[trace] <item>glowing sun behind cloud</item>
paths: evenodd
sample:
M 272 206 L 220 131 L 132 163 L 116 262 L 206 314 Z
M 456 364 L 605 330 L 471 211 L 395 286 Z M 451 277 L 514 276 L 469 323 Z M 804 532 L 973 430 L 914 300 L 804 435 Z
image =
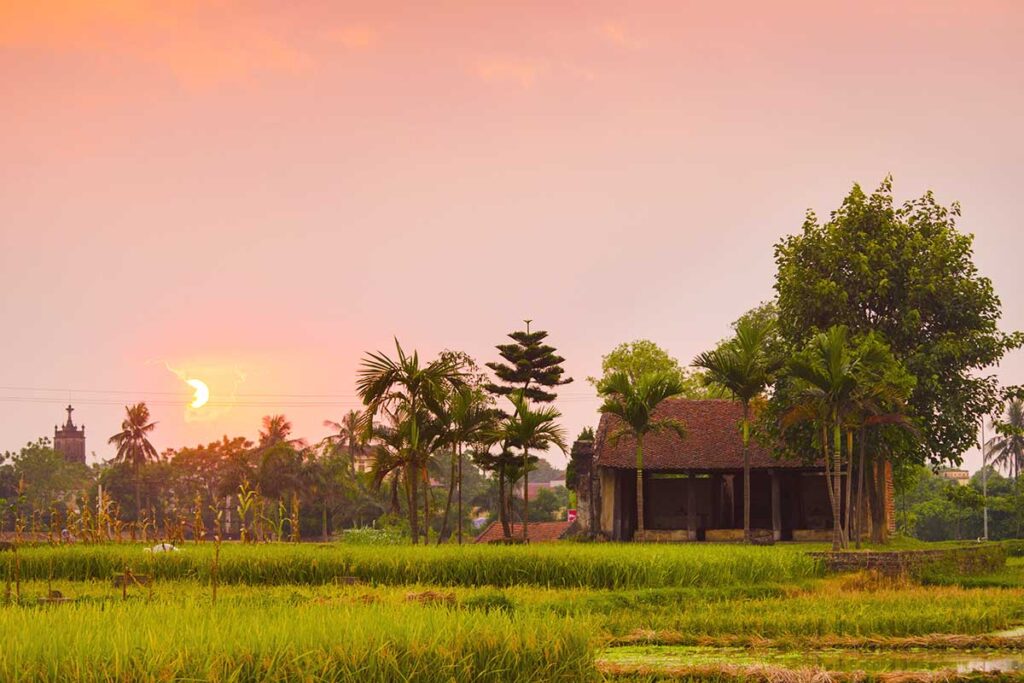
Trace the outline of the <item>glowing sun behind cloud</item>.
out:
M 208 386 L 201 380 L 193 378 L 186 380 L 186 383 L 195 389 L 195 393 L 192 401 L 189 405 L 190 408 L 197 409 L 206 405 L 210 397 L 210 392 Z
M 192 396 L 185 404 L 184 418 L 186 422 L 209 422 L 225 416 L 236 404 L 236 392 L 246 377 L 242 371 L 233 365 L 214 363 L 195 364 L 191 363 L 177 367 L 164 363 L 165 367 L 182 381 L 186 385 L 192 389 Z

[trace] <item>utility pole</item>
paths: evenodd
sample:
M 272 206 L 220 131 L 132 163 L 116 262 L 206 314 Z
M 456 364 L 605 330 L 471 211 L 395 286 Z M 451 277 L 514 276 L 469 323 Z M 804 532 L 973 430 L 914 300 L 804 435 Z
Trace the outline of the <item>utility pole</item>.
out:
M 981 422 L 981 442 L 982 464 L 983 509 L 983 538 L 986 542 L 989 539 L 988 526 L 987 489 L 987 460 L 985 434 L 985 417 L 983 414 Z

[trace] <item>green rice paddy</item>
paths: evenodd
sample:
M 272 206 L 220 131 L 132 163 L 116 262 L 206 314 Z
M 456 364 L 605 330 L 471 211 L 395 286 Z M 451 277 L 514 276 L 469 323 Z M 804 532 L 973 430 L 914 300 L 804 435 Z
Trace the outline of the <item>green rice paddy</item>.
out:
M 175 553 L 149 554 L 138 545 L 24 547 L 15 553 L 0 553 L 0 563 L 9 578 L 0 612 L 0 680 L 88 680 L 467 681 L 744 678 L 752 667 L 833 669 L 835 651 L 863 650 L 873 676 L 907 667 L 947 671 L 953 651 L 971 647 L 980 660 L 1009 661 L 1024 649 L 1024 636 L 991 636 L 1017 633 L 1024 624 L 1024 558 L 1011 558 L 1000 573 L 937 585 L 857 576 L 826 576 L 801 546 L 646 546 L 571 543 L 533 546 L 409 548 L 326 545 L 225 545 L 220 552 L 216 599 L 211 587 L 212 545 L 189 545 Z M 155 579 L 120 588 L 111 580 L 126 569 Z M 917 647 L 930 651 L 930 656 L 907 655 Z

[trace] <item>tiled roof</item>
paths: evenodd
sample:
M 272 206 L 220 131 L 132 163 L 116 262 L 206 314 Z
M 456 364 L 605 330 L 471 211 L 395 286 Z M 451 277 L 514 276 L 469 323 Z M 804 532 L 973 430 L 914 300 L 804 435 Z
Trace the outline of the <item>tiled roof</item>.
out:
M 741 429 L 742 407 L 740 403 L 728 400 L 707 400 L 671 399 L 659 404 L 654 417 L 670 417 L 682 421 L 686 427 L 686 436 L 682 439 L 671 430 L 647 435 L 644 440 L 643 465 L 646 470 L 671 470 L 686 469 L 709 470 L 730 470 L 742 468 L 743 462 Z M 636 469 L 635 440 L 629 436 L 623 436 L 614 445 L 610 437 L 621 423 L 618 419 L 606 414 L 601 416 L 596 438 L 594 464 L 602 467 Z M 752 438 L 750 442 L 750 462 L 752 467 L 804 467 L 801 462 L 790 460 L 778 460 Z
M 531 522 L 528 526 L 529 541 L 533 543 L 538 542 L 548 542 L 560 540 L 570 527 L 571 522 L 565 521 L 557 521 L 555 522 Z M 486 543 L 503 539 L 504 537 L 501 523 L 496 521 L 492 523 L 475 539 L 475 543 Z M 523 531 L 521 524 L 510 524 L 513 538 L 522 538 Z

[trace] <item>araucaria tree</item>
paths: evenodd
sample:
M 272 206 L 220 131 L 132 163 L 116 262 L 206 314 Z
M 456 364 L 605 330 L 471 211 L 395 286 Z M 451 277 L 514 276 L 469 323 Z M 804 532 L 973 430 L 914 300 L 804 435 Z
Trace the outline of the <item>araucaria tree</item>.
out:
M 1005 352 L 1022 344 L 1022 336 L 999 331 L 1000 303 L 988 278 L 980 276 L 972 260 L 972 236 L 958 231 L 959 205 L 940 206 L 930 192 L 901 206 L 894 206 L 891 180 L 887 177 L 876 192 L 868 196 L 856 185 L 826 223 L 809 212 L 800 233 L 783 239 L 775 247 L 777 300 L 780 333 L 790 349 L 802 349 L 816 335 L 834 325 L 845 325 L 853 338 L 877 331 L 916 382 L 907 402 L 907 412 L 920 428 L 920 436 L 892 455 L 911 463 L 961 461 L 961 454 L 976 444 L 977 425 L 998 403 L 997 380 L 983 371 L 999 361 Z
M 136 520 L 141 519 L 141 469 L 148 462 L 158 459 L 158 453 L 149 440 L 149 436 L 154 430 L 157 423 L 151 422 L 149 410 L 145 403 L 140 403 L 126 407 L 126 417 L 122 423 L 120 432 L 110 437 L 108 443 L 117 447 L 115 462 L 128 465 L 132 468 L 135 481 Z
M 764 391 L 773 380 L 774 373 L 779 369 L 780 359 L 771 356 L 767 341 L 774 329 L 771 320 L 748 317 L 740 320 L 735 327 L 735 336 L 711 351 L 701 354 L 694 359 L 693 365 L 704 370 L 706 381 L 723 388 L 743 405 L 742 425 L 743 461 L 743 513 L 744 537 L 747 542 L 751 541 L 750 520 L 750 472 L 749 451 L 751 402 Z
M 677 419 L 655 417 L 655 412 L 659 404 L 668 399 L 682 395 L 686 388 L 678 373 L 665 370 L 650 370 L 632 378 L 627 372 L 619 371 L 607 376 L 601 383 L 601 395 L 604 400 L 599 412 L 617 417 L 622 424 L 608 436 L 613 443 L 625 436 L 630 436 L 636 441 L 636 476 L 637 528 L 638 536 L 642 540 L 645 529 L 644 512 L 643 443 L 648 434 L 666 430 L 674 432 L 681 437 L 685 437 L 685 425 Z
M 427 474 L 427 464 L 440 436 L 436 416 L 443 412 L 443 402 L 450 392 L 463 386 L 464 382 L 459 362 L 449 357 L 443 357 L 426 364 L 421 363 L 418 353 L 406 354 L 396 339 L 396 359 L 379 352 L 366 354 L 358 373 L 357 390 L 366 407 L 365 419 L 372 421 L 381 411 L 387 410 L 395 419 L 394 427 L 402 436 L 402 445 L 399 453 L 402 459 L 409 502 L 409 518 L 413 544 L 418 543 L 419 525 L 417 498 L 418 480 L 422 479 L 425 487 L 424 504 L 425 513 L 429 514 L 429 478 Z
M 498 381 L 486 384 L 485 389 L 495 395 L 506 396 L 518 393 L 525 403 L 552 403 L 557 395 L 552 389 L 573 382 L 572 378 L 564 377 L 563 358 L 557 354 L 555 348 L 545 343 L 548 333 L 544 331 L 529 331 L 530 320 L 526 320 L 527 330 L 513 332 L 508 335 L 515 343 L 498 345 L 497 349 L 505 362 L 492 362 L 485 365 L 494 372 Z M 518 459 L 514 457 L 510 449 L 513 445 L 505 439 L 496 445 L 500 448 L 499 454 L 479 453 L 476 458 L 477 463 L 483 468 L 496 473 L 502 500 L 499 506 L 499 518 L 506 538 L 511 538 L 510 519 L 513 477 Z M 524 500 L 529 492 L 524 488 Z

